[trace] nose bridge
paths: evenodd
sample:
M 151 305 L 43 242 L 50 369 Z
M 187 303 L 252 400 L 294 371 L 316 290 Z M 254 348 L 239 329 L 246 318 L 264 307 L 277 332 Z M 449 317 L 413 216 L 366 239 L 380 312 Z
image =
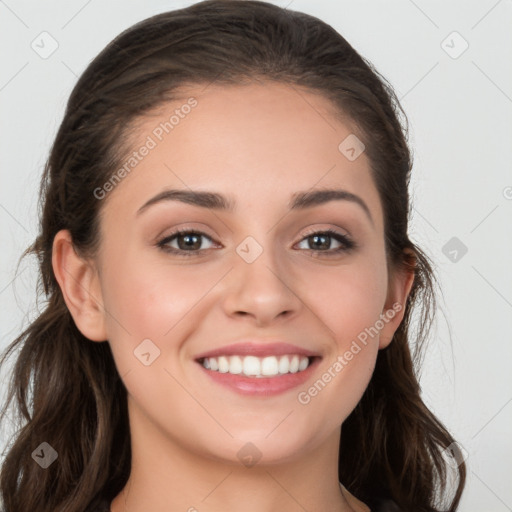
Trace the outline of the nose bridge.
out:
M 283 281 L 286 277 L 281 269 L 282 253 L 283 248 L 279 247 L 273 239 L 272 232 L 258 235 L 259 242 L 254 236 L 248 235 L 236 248 L 237 257 L 235 260 L 238 273 L 248 286 L 249 282 L 251 287 L 258 286 L 260 293 L 276 293 L 284 285 Z
M 282 260 L 284 256 L 282 247 L 277 247 L 271 233 L 261 233 L 255 236 L 249 235 L 236 246 L 233 263 L 234 268 L 227 288 L 224 304 L 227 314 L 231 315 L 236 313 L 253 315 L 259 322 L 268 322 L 280 315 L 296 313 L 300 306 L 300 301 L 297 296 L 292 290 L 293 284 L 287 282 L 291 279 Z

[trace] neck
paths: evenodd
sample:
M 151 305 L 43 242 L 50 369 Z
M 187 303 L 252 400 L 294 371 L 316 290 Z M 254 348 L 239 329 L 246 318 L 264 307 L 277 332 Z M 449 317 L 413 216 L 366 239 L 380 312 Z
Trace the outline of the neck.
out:
M 242 509 L 246 512 L 275 512 L 283 510 L 294 512 L 325 510 L 340 512 L 350 512 L 369 509 L 358 507 L 359 502 L 346 491 L 341 489 L 338 480 L 338 459 L 340 430 L 335 431 L 327 441 L 304 454 L 284 462 L 246 466 L 237 461 L 219 460 L 206 456 L 201 447 L 186 447 L 172 439 L 131 404 L 130 419 L 132 450 L 132 465 L 129 479 L 124 489 L 112 502 L 111 512 L 141 512 L 149 510 L 156 512 L 182 511 L 191 512 L 237 512 Z

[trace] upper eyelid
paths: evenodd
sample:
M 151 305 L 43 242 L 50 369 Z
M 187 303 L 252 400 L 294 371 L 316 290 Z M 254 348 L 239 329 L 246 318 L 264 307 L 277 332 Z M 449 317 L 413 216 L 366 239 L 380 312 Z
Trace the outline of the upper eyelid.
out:
M 308 229 L 301 235 L 303 238 L 311 235 L 317 233 L 332 232 L 330 234 L 334 233 L 344 237 L 352 239 L 352 235 L 345 229 L 338 227 L 328 227 L 324 228 L 314 228 Z

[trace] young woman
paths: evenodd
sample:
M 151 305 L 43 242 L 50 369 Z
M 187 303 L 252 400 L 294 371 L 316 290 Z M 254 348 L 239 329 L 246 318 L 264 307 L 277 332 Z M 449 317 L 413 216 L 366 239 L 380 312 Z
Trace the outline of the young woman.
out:
M 408 237 L 409 183 L 412 164 L 398 102 L 390 86 L 332 27 L 313 17 L 258 1 L 210 0 L 144 20 L 122 33 L 93 60 L 73 90 L 43 175 L 41 232 L 27 253 L 37 255 L 47 303 L 43 312 L 9 348 L 4 359 L 18 347 L 7 406 L 13 399 L 26 425 L 16 433 L 3 464 L 0 484 L 5 512 L 316 511 L 456 511 L 465 483 L 465 463 L 456 464 L 454 487 L 445 453 L 455 453 L 453 438 L 422 401 L 409 344 L 422 348 L 432 318 L 435 280 L 428 258 Z M 412 312 L 419 306 L 419 324 L 410 336 Z

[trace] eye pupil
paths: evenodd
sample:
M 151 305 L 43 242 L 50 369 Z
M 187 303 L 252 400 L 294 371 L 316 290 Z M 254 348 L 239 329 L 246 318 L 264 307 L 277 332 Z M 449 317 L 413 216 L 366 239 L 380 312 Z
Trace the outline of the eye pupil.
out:
M 313 239 L 315 245 L 316 244 L 321 240 L 323 239 L 324 243 L 316 246 L 316 248 L 330 249 L 330 241 L 329 243 L 330 236 L 328 235 L 319 235 L 317 234 L 312 236 L 311 235 L 310 239 Z
M 180 249 L 199 249 L 201 245 L 200 236 L 202 235 L 192 234 L 186 234 L 178 236 L 178 245 Z M 185 240 L 184 244 L 181 243 L 182 240 Z

